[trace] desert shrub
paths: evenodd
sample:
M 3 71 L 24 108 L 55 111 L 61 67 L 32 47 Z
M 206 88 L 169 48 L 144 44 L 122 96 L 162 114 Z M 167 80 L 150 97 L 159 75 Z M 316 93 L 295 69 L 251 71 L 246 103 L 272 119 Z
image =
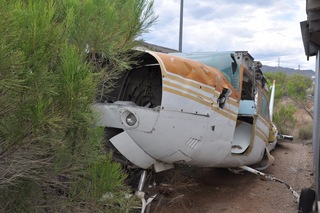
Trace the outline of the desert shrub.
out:
M 276 107 L 275 112 L 273 116 L 273 121 L 276 125 L 278 129 L 279 133 L 284 134 L 292 134 L 293 128 L 294 130 L 296 119 L 295 121 L 294 114 L 297 108 L 291 104 L 284 104 L 282 103 Z
M 313 117 L 312 113 L 312 108 L 307 100 L 308 94 L 309 94 L 313 95 L 312 91 L 314 90 L 313 88 L 312 79 L 309 77 L 298 74 L 288 75 L 286 73 L 282 72 L 276 72 L 274 73 L 265 73 L 265 75 L 269 82 L 276 80 L 275 100 L 277 101 L 281 100 L 281 98 L 285 96 L 289 98 L 293 101 L 294 101 L 296 106 L 304 110 L 309 114 L 312 119 Z
M 312 139 L 313 132 L 313 128 L 312 125 L 304 125 L 300 127 L 298 134 L 299 139 L 305 140 L 309 140 Z
M 152 4 L 144 0 L 121 1 L 101 0 L 85 0 L 81 1 L 67 0 L 58 1 L 54 0 L 0 0 L 0 145 L 0 212 L 106 212 L 106 205 L 100 198 L 106 193 L 119 193 L 123 198 L 128 189 L 122 184 L 125 177 L 120 166 L 110 161 L 110 156 L 106 157 L 102 146 L 103 129 L 95 127 L 92 113 L 90 107 L 97 95 L 98 85 L 103 81 L 108 89 L 108 85 L 114 77 L 130 66 L 132 59 L 129 52 L 136 43 L 135 39 L 153 22 L 152 13 Z M 112 66 L 97 67 L 92 58 L 97 53 L 107 58 Z M 116 211 L 108 208 L 109 212 Z
M 264 73 L 265 76 L 270 84 L 271 85 L 274 79 L 275 81 L 276 79 L 275 99 L 276 101 L 280 100 L 282 97 L 286 95 L 286 85 L 285 87 L 287 80 L 288 82 L 288 76 L 284 72 L 278 71 L 280 72 L 272 73 L 268 72 Z

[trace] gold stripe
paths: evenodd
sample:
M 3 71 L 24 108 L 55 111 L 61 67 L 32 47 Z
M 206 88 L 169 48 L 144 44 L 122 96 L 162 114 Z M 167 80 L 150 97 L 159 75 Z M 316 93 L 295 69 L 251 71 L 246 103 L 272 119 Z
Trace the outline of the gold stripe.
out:
M 266 139 L 268 139 L 268 135 L 262 130 L 264 129 L 261 129 L 261 128 L 257 126 L 257 130 L 263 134 Z
M 182 92 L 171 88 L 165 87 L 163 87 L 163 89 L 164 91 L 172 93 L 178 95 L 182 96 L 195 101 L 209 107 L 211 106 L 211 103 L 200 98 L 195 97 L 189 94 L 185 93 Z
M 220 94 L 211 87 L 207 85 L 204 86 L 197 82 L 194 82 L 194 80 L 186 81 L 185 78 L 176 76 L 169 73 L 166 73 L 168 74 L 164 77 L 170 78 L 168 79 L 174 80 L 189 86 L 195 87 L 195 88 L 204 90 L 204 91 L 212 94 L 213 92 L 215 95 L 219 95 Z
M 266 141 L 264 137 L 261 133 L 257 131 L 256 134 L 266 145 Z
M 164 85 L 170 86 L 175 88 L 176 89 L 184 90 L 182 91 L 187 93 L 182 93 L 185 94 L 190 93 L 196 96 L 200 99 L 204 100 L 205 99 L 209 100 L 215 106 L 213 107 L 217 107 L 218 106 L 216 102 L 213 102 L 213 100 L 206 96 L 202 94 L 188 88 L 186 88 L 180 85 L 176 84 L 172 82 L 164 81 Z M 237 117 L 238 113 L 233 111 L 230 109 L 226 107 L 222 110 L 226 111 L 231 114 Z
M 216 112 L 220 114 L 229 119 L 233 120 L 235 123 L 237 120 L 237 116 L 233 116 L 233 115 L 227 112 L 223 109 L 221 109 L 216 106 L 212 106 L 211 109 Z
M 221 94 L 218 92 L 212 87 L 208 85 L 201 84 L 200 82 L 193 82 L 196 80 L 188 79 L 192 81 L 186 81 L 186 78 L 183 77 L 178 75 L 179 74 L 173 74 L 167 70 L 165 64 L 162 59 L 163 58 L 156 53 L 157 52 L 147 51 L 150 54 L 156 58 L 161 68 L 162 74 L 163 76 L 173 80 L 175 80 L 186 85 L 187 85 L 204 90 L 206 92 L 213 94 L 218 97 Z M 237 100 L 229 98 L 226 102 L 237 107 L 239 107 L 240 102 Z M 236 94 L 235 94 L 236 96 L 238 95 Z
M 262 132 L 265 136 L 266 135 L 266 138 L 268 138 L 267 135 L 266 133 L 265 135 L 265 131 L 257 125 L 257 127 L 258 131 Z
M 238 107 L 239 107 L 239 103 L 241 103 L 233 99 L 231 99 L 230 98 L 226 101 L 228 102 L 232 105 Z
M 260 115 L 259 114 L 259 118 L 262 123 L 269 128 L 270 124 L 266 121 L 268 120 L 266 120 Z
M 258 137 L 259 137 L 266 143 L 268 143 L 268 138 L 266 134 L 265 134 L 263 130 L 258 127 L 257 128 L 257 133 Z
M 212 106 L 211 105 L 211 103 L 200 98 L 195 97 L 189 94 L 184 93 L 180 91 L 171 88 L 165 87 L 163 87 L 163 89 L 164 91 L 172 93 L 177 95 L 182 96 L 197 102 L 206 106 L 207 106 L 211 107 L 212 110 L 220 114 L 228 119 L 232 119 L 235 123 L 237 119 L 237 117 L 232 115 L 225 111 L 218 109 L 217 106 Z
M 259 132 L 257 130 L 256 135 L 257 136 L 265 142 L 264 136 Z
M 237 117 L 238 115 L 238 113 L 233 111 L 225 106 L 223 109 L 224 110 Z M 238 108 L 237 109 L 238 111 Z
M 186 92 L 196 95 L 198 97 L 202 97 L 200 98 L 205 99 L 213 101 L 212 98 L 206 96 L 202 94 L 190 89 L 174 83 L 166 81 L 162 81 L 164 82 L 164 85 L 166 85 L 179 89 L 184 90 Z
M 185 78 L 176 76 L 168 73 L 164 76 L 170 79 L 181 83 L 185 85 L 190 86 L 195 88 L 200 89 L 204 91 L 214 95 L 217 97 L 221 94 L 212 87 L 207 86 L 209 85 L 201 85 L 201 83 L 192 81 L 186 81 Z M 232 99 L 229 97 L 230 98 L 226 101 L 230 104 L 234 106 L 239 107 L 239 103 L 236 100 Z

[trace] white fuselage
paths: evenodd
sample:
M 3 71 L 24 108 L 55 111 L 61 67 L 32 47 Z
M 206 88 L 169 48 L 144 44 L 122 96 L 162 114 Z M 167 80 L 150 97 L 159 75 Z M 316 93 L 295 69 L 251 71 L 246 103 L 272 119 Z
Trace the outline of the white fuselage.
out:
M 242 101 L 231 96 L 227 97 L 223 108 L 219 107 L 218 98 L 220 93 L 216 88 L 195 80 L 168 71 L 166 66 L 161 59 L 157 58 L 161 68 L 162 76 L 162 96 L 161 105 L 153 108 L 139 106 L 131 101 L 119 101 L 112 103 L 95 104 L 94 108 L 100 117 L 97 125 L 122 129 L 124 131 L 110 139 L 114 146 L 128 159 L 133 163 L 142 168 L 159 167 L 159 171 L 169 167 L 173 164 L 181 163 L 203 167 L 238 167 L 244 165 L 251 165 L 260 162 L 264 155 L 268 146 L 269 124 L 267 120 L 259 114 L 258 100 L 252 100 Z M 135 124 L 130 126 L 126 122 L 127 114 L 133 114 L 136 120 Z M 213 80 L 218 84 L 224 80 L 220 76 L 216 76 Z M 255 99 L 258 99 L 258 92 Z

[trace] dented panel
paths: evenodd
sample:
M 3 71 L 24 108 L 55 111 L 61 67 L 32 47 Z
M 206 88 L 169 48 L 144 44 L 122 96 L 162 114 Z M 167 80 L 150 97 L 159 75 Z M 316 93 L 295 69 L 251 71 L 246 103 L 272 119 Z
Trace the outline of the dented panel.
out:
M 154 166 L 159 171 L 169 168 L 175 163 L 182 163 L 205 167 L 234 167 L 257 163 L 262 159 L 267 145 L 266 141 L 269 129 L 269 119 L 261 117 L 259 95 L 265 88 L 265 80 L 259 68 L 262 64 L 253 61 L 252 57 L 246 52 L 234 52 L 195 54 L 193 60 L 182 55 L 173 55 L 154 52 L 145 52 L 138 58 L 139 64 L 136 65 L 121 78 L 119 78 L 114 90 L 100 103 L 94 104 L 93 108 L 99 118 L 96 125 L 119 129 L 122 133 L 115 131 L 117 135 L 110 139 L 119 152 L 134 164 L 142 168 L 150 168 Z

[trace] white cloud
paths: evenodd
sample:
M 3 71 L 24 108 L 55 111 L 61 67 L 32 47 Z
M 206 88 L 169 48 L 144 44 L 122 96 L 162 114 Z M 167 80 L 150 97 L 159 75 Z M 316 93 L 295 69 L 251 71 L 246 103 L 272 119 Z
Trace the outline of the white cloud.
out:
M 285 67 L 296 68 L 300 65 L 301 69 L 314 69 L 314 57 L 308 61 L 304 53 L 303 44 L 301 37 L 300 21 L 306 20 L 307 16 L 305 10 L 305 1 L 297 0 L 293 0 L 289 2 L 285 0 L 244 0 L 240 1 L 236 0 L 231 0 L 227 1 L 221 0 L 184 0 L 184 17 L 183 52 L 217 51 L 232 50 L 247 50 L 257 60 L 261 60 L 265 65 L 277 66 L 280 58 L 280 65 Z M 143 38 L 147 42 L 175 49 L 178 49 L 179 24 L 180 12 L 180 0 L 155 0 L 155 12 L 159 17 L 157 22 Z

